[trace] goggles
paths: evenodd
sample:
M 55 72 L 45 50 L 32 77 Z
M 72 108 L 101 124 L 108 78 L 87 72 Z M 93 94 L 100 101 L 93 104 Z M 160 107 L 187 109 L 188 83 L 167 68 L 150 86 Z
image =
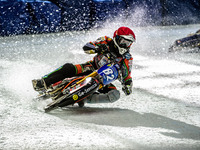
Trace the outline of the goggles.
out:
M 132 36 L 120 36 L 118 41 L 119 47 L 125 48 L 129 48 L 135 40 Z

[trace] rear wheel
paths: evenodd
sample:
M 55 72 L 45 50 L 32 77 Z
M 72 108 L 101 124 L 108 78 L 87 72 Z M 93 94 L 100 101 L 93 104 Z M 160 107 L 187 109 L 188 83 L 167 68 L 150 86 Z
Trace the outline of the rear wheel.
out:
M 78 105 L 80 108 L 84 107 L 84 101 L 83 100 L 79 102 L 78 101 Z

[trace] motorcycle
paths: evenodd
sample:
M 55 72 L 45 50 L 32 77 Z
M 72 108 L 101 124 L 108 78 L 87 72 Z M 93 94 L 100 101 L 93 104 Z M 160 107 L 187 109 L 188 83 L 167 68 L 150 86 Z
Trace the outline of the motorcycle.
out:
M 50 87 L 52 88 L 42 91 L 40 94 L 37 98 L 38 99 L 47 99 L 51 98 L 52 102 L 50 103 L 44 108 L 45 112 L 50 112 L 50 111 L 60 107 L 65 107 L 70 105 L 74 105 L 76 103 L 80 103 L 86 99 L 88 97 L 99 89 L 100 89 L 105 85 L 109 84 L 118 78 L 119 74 L 118 69 L 119 71 L 119 65 L 117 64 L 107 64 L 96 70 L 94 71 L 90 74 L 86 76 L 82 76 L 70 78 L 66 78 L 63 80 L 53 84 Z M 78 106 L 81 107 L 81 105 Z
M 190 49 L 196 48 L 200 49 L 200 35 L 199 33 L 200 31 L 198 31 L 194 34 L 188 35 L 189 36 L 176 40 L 169 48 L 169 52 L 172 52 L 180 50 L 189 48 Z

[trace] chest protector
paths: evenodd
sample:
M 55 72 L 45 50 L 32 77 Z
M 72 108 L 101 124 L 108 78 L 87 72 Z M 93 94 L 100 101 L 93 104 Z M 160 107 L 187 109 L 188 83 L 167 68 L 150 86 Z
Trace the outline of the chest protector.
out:
M 94 59 L 95 64 L 97 68 L 99 68 L 105 65 L 106 64 L 111 63 L 110 54 L 99 54 L 95 56 Z

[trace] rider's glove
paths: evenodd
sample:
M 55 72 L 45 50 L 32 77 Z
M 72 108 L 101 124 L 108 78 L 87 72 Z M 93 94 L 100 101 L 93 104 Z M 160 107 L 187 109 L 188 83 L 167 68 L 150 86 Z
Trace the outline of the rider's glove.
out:
M 93 54 L 97 52 L 97 48 L 99 47 L 95 47 L 93 44 L 89 43 L 86 43 L 86 45 L 84 45 L 83 49 L 85 53 L 89 54 Z
M 123 85 L 122 89 L 123 91 L 126 95 L 130 95 L 132 92 L 132 85 Z
M 107 52 L 108 50 L 108 46 L 107 48 L 106 44 L 102 44 L 98 45 L 97 51 L 100 53 L 103 52 Z

